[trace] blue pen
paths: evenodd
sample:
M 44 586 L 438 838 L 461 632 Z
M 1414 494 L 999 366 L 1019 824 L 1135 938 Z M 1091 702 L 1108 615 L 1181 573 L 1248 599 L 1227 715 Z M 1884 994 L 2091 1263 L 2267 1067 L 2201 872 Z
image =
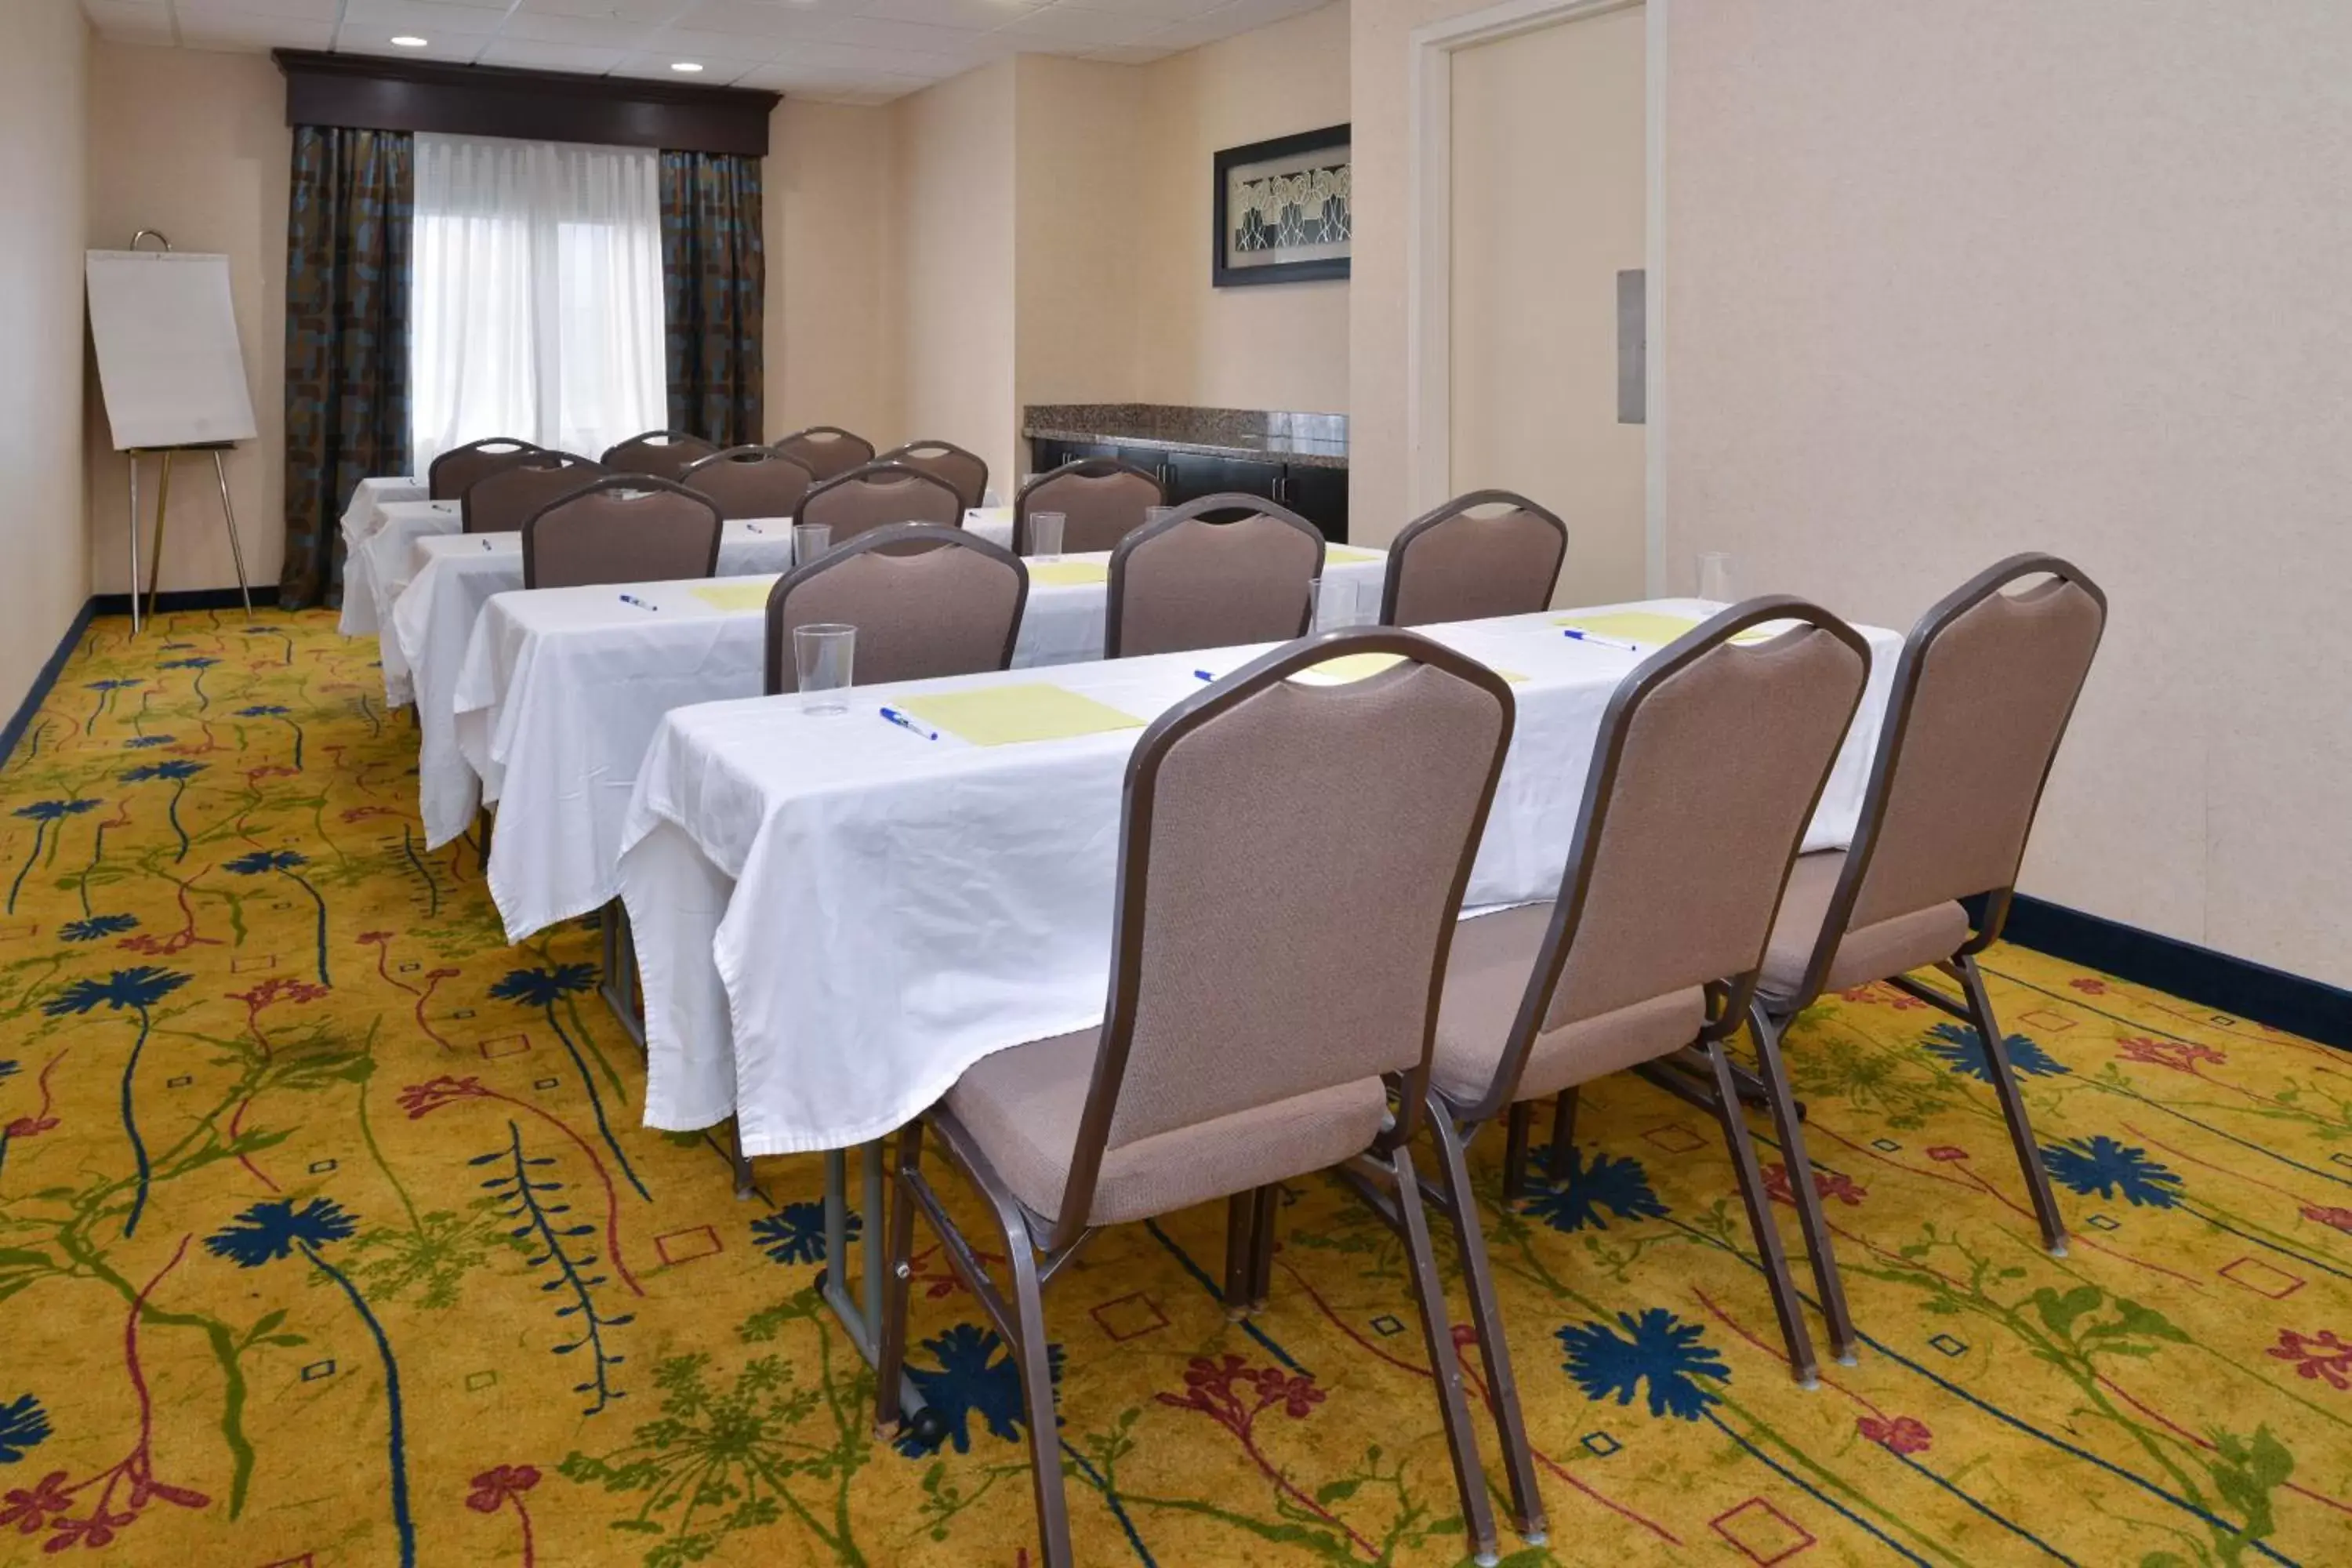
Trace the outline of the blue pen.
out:
M 659 606 L 627 594 L 618 595 L 620 601 L 649 611 L 658 611 Z
M 1565 627 L 1562 632 L 1568 638 L 1599 646 L 1631 651 L 1640 651 L 1640 645 L 1633 642 L 1605 637 L 1573 627 Z
M 481 539 L 481 547 L 487 552 L 493 549 L 492 540 L 487 535 L 483 535 Z
M 748 531 L 755 534 L 762 534 L 763 531 L 755 523 L 748 522 L 745 525 Z
M 1210 671 L 1202 669 L 1196 669 L 1193 673 L 1198 679 L 1213 682 L 1218 678 Z
M 920 725 L 900 711 L 886 706 L 879 709 L 880 716 L 889 722 L 931 741 L 937 741 L 940 737 L 938 733 Z

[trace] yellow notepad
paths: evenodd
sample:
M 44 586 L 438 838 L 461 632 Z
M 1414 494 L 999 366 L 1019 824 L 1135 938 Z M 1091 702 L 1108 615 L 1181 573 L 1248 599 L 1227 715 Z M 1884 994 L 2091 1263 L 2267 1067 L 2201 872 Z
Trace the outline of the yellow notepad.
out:
M 1327 546 L 1325 556 L 1326 564 L 1341 563 L 1360 563 L 1381 560 L 1381 552 L 1343 546 Z
M 1047 683 L 1026 683 L 910 698 L 896 705 L 909 714 L 976 745 L 999 745 L 1067 738 L 1143 727 L 1144 721 L 1064 688 Z
M 1379 653 L 1366 653 L 1337 657 L 1302 670 L 1288 679 L 1301 684 L 1323 686 L 1344 684 L 1361 679 L 1392 667 L 1402 661 L 1402 655 Z M 1494 668 L 1492 672 L 1509 683 L 1523 683 L 1527 678 L 1517 672 Z
M 1013 520 L 1013 507 L 1001 507 L 968 509 L 965 514 L 966 527 L 975 522 L 987 521 L 1001 523 L 1009 526 Z
M 1662 647 L 1702 625 L 1699 619 L 1649 612 L 1616 612 L 1560 618 L 1553 623 L 1639 644 L 1646 647 Z M 1789 628 L 1788 624 L 1767 624 L 1741 632 L 1730 639 L 1736 645 L 1746 646 L 1769 641 Z
M 694 586 L 688 591 L 696 597 L 723 612 L 740 612 L 765 608 L 777 577 L 768 577 L 717 582 Z
M 1032 582 L 1055 585 L 1080 585 L 1106 584 L 1108 577 L 1108 563 L 1099 561 L 1068 561 L 1031 562 L 1028 568 Z

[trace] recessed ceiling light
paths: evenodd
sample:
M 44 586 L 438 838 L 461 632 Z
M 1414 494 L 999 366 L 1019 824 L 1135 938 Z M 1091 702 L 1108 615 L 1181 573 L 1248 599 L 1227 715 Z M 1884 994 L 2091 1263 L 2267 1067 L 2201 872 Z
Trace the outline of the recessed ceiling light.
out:
M 394 36 L 388 41 L 395 47 L 413 48 L 427 47 L 429 40 L 424 37 L 412 35 Z
M 688 61 L 677 61 L 672 63 L 669 68 L 674 71 L 684 73 L 699 73 L 705 68 L 701 63 Z

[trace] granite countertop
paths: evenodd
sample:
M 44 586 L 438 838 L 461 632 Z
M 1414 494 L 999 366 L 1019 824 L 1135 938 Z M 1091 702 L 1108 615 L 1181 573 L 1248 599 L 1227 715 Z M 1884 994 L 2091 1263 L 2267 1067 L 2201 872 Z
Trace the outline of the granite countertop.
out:
M 1032 405 L 1025 409 L 1023 433 L 1025 437 L 1108 443 L 1145 448 L 1338 468 L 1349 466 L 1346 416 L 1127 404 L 1110 405 Z

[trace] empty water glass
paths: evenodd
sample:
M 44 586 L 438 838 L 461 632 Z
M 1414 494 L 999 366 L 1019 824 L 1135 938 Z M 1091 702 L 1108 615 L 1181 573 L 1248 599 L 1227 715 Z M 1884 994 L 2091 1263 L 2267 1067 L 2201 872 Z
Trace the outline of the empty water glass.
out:
M 1734 594 L 1731 556 L 1727 552 L 1708 552 L 1697 555 L 1696 582 L 1696 596 L 1704 600 L 1727 604 L 1734 600 Z
M 797 567 L 808 565 L 826 553 L 830 546 L 830 525 L 795 523 L 793 530 L 793 565 Z
M 846 712 L 845 690 L 853 684 L 855 626 L 844 624 L 813 623 L 793 628 L 793 641 L 797 682 L 803 710 L 814 715 L 837 715 Z
M 1145 508 L 1144 518 L 1144 525 L 1148 526 L 1157 523 L 1169 515 L 1174 509 L 1165 506 L 1153 506 Z
M 1065 513 L 1047 511 L 1031 512 L 1028 517 L 1030 553 L 1033 557 L 1049 560 L 1056 558 L 1062 553 L 1066 519 Z
M 1359 624 L 1359 584 L 1349 577 L 1339 575 L 1328 575 L 1316 579 L 1315 598 L 1316 610 L 1311 629 L 1326 631 L 1347 628 Z

